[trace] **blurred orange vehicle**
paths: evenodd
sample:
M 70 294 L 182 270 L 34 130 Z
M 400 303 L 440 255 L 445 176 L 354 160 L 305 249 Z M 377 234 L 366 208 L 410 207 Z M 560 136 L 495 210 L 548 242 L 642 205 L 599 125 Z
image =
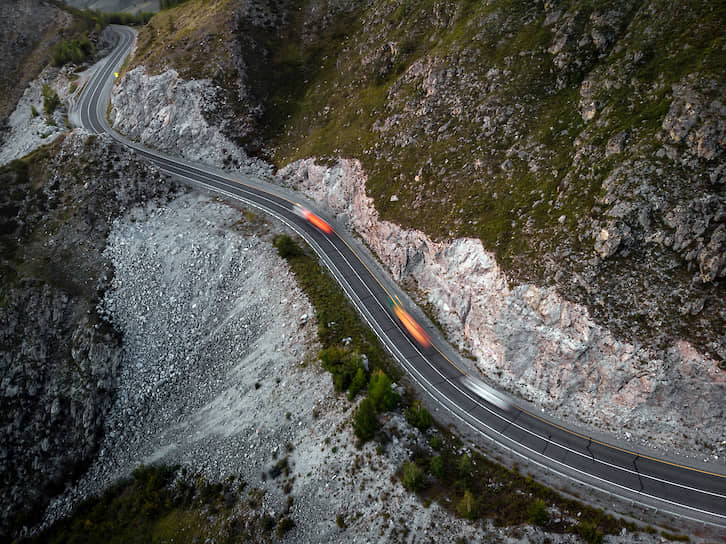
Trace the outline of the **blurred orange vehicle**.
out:
M 316 227 L 327 234 L 331 234 L 333 232 L 333 228 L 325 221 L 321 218 L 307 209 L 297 205 L 296 209 L 296 213 L 307 220 Z
M 406 329 L 421 347 L 427 348 L 431 346 L 431 342 L 430 337 L 418 323 L 413 318 L 408 312 L 404 310 L 398 298 L 389 298 L 389 304 L 397 317 Z

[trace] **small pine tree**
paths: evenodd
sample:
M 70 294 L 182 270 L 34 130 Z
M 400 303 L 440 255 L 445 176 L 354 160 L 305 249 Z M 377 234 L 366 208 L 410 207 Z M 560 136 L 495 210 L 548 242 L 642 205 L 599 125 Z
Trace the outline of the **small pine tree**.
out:
M 466 490 L 462 499 L 457 506 L 457 511 L 459 514 L 461 516 L 468 519 L 472 519 L 476 518 L 477 513 L 476 502 L 473 496 L 470 491 Z
M 53 88 L 46 84 L 44 84 L 42 88 L 42 92 L 44 108 L 46 114 L 50 116 L 60 104 L 60 99 L 59 97 Z
M 409 423 L 422 430 L 428 429 L 432 424 L 432 419 L 431 415 L 419 401 L 416 401 L 410 408 L 406 410 L 406 417 Z
M 399 398 L 397 394 L 392 389 L 392 383 L 390 379 L 382 370 L 378 369 L 373 374 L 368 385 L 368 393 L 376 408 L 380 412 L 391 410 L 397 405 Z
M 425 486 L 426 480 L 425 472 L 412 461 L 406 461 L 403 466 L 403 473 L 402 484 L 408 489 L 412 491 L 419 491 Z
M 604 535 L 598 528 L 596 524 L 590 521 L 581 520 L 574 528 L 575 532 L 582 537 L 587 544 L 602 544 L 604 539 Z
M 459 476 L 467 480 L 470 477 L 472 468 L 471 459 L 469 455 L 462 455 L 459 461 L 458 468 Z
M 444 473 L 444 466 L 442 457 L 439 455 L 435 455 L 437 456 L 432 457 L 429 463 L 429 469 L 432 474 L 438 478 L 442 477 Z
M 379 425 L 374 404 L 369 398 L 364 398 L 354 413 L 353 420 L 353 426 L 355 434 L 360 440 L 364 442 L 372 438 L 378 429 Z
M 365 370 L 359 366 L 349 386 L 348 391 L 348 400 L 353 400 L 358 392 L 365 387 L 367 379 L 366 377 Z

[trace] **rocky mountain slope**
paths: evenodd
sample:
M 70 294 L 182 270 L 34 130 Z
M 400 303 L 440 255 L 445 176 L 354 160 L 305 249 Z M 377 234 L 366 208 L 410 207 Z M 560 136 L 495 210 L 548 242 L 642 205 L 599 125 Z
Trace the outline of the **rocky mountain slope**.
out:
M 103 438 L 105 413 L 111 408 L 122 351 L 120 337 L 98 314 L 96 307 L 114 272 L 102 254 L 112 219 L 132 204 L 168 195 L 171 186 L 150 168 L 131 159 L 129 153 L 103 139 L 74 133 L 57 141 L 21 161 L 16 161 L 0 170 L 2 214 L 0 275 L 3 287 L 0 314 L 3 326 L 0 330 L 0 428 L 2 447 L 0 454 L 0 485 L 3 490 L 0 535 L 34 521 L 51 497 L 84 471 Z
M 724 12 L 719 6 L 622 1 L 603 7 L 586 2 L 472 4 L 468 2 L 320 2 L 248 1 L 237 7 L 218 1 L 202 12 L 200 3 L 192 1 L 156 17 L 140 34 L 137 51 L 111 102 L 119 127 L 138 135 L 152 128 L 154 141 L 174 152 L 174 118 L 226 134 L 225 158 L 201 152 L 217 165 L 234 165 L 240 152 L 267 157 L 306 190 L 346 216 L 398 278 L 411 282 L 455 341 L 473 353 L 490 379 L 557 413 L 574 415 L 590 426 L 636 436 L 657 446 L 720 456 L 723 448 L 725 326 L 723 161 L 724 157 Z M 186 79 L 203 77 L 211 99 L 200 105 L 193 123 L 175 90 Z M 126 87 L 166 99 L 146 112 L 133 106 Z M 168 24 L 194 20 L 189 33 L 176 38 Z M 327 166 L 341 157 L 353 157 L 329 171 L 303 159 L 312 155 Z M 203 139 L 192 137 L 185 150 L 204 149 Z M 474 269 L 453 282 L 454 267 Z M 646 423 L 662 418 L 655 431 Z M 156 85 L 173 77 L 174 85 Z

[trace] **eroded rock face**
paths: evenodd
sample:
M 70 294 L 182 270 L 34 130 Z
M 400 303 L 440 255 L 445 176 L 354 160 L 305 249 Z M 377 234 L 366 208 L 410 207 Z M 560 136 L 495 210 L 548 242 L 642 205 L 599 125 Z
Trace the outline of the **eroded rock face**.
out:
M 66 107 L 64 103 L 49 116 L 44 110 L 42 92 L 45 85 L 49 86 L 64 102 L 70 95 L 70 84 L 68 69 L 59 69 L 48 66 L 32 81 L 28 85 L 17 104 L 15 109 L 8 118 L 8 130 L 4 137 L 4 141 L 0 146 L 0 164 L 4 164 L 24 156 L 42 145 L 50 143 L 61 134 L 67 131 L 64 118 Z
M 331 168 L 315 164 L 313 158 L 293 163 L 278 172 L 281 183 L 296 188 L 325 205 L 351 228 L 358 232 L 398 280 L 412 278 L 436 310 L 438 320 L 444 324 L 451 339 L 474 354 L 482 371 L 505 387 L 562 417 L 574 417 L 584 423 L 619 433 L 624 428 L 644 442 L 657 434 L 658 442 L 649 445 L 693 451 L 705 436 L 710 447 L 724 449 L 723 413 L 726 408 L 726 373 L 720 372 L 715 362 L 682 340 L 660 353 L 620 340 L 591 319 L 586 308 L 563 300 L 554 289 L 525 284 L 512 287 L 492 256 L 478 240 L 466 238 L 437 243 L 421 232 L 405 229 L 381 220 L 365 190 L 366 175 L 357 161 L 340 160 Z M 611 240 L 609 233 L 602 242 Z

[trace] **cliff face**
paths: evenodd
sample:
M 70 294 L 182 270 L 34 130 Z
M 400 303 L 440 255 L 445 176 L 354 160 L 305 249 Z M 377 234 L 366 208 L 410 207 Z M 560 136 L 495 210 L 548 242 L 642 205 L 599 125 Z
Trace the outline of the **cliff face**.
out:
M 97 315 L 96 306 L 113 273 L 102 253 L 112 219 L 133 203 L 167 194 L 168 184 L 158 185 L 159 175 L 130 159 L 130 155 L 122 149 L 91 136 L 72 134 L 1 170 L 0 197 L 3 212 L 0 233 L 2 259 L 0 267 L 3 289 L 0 319 L 4 325 L 0 331 L 0 443 L 0 484 L 3 498 L 0 513 L 0 534 L 7 536 L 35 520 L 51 497 L 85 469 L 103 437 L 104 416 L 111 406 L 121 355 L 120 337 Z
M 665 450 L 723 455 L 726 447 L 722 422 L 726 408 L 726 373 L 720 371 L 714 361 L 683 340 L 661 353 L 620 339 L 592 319 L 586 307 L 564 300 L 555 289 L 511 282 L 479 240 L 463 238 L 438 243 L 424 234 L 380 219 L 371 198 L 366 195 L 366 175 L 357 161 L 341 160 L 332 168 L 317 164 L 312 159 L 291 164 L 277 172 L 281 182 L 322 203 L 362 237 L 400 283 L 414 282 L 420 301 L 431 305 L 450 338 L 475 356 L 480 369 L 492 380 L 557 415 Z

